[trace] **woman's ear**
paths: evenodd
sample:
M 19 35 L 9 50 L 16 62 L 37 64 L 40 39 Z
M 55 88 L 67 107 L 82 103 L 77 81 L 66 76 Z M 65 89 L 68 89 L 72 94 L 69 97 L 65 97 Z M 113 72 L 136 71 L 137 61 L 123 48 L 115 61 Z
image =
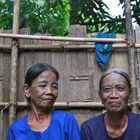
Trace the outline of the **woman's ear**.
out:
M 24 93 L 26 97 L 26 98 L 30 98 L 30 87 L 26 84 L 24 84 L 23 89 Z

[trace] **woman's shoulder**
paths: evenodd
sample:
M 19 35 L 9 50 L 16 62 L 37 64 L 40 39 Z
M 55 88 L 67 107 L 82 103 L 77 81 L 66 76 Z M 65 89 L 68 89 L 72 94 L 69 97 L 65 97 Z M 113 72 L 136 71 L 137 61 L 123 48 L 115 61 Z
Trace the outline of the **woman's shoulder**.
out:
M 26 115 L 22 117 L 13 122 L 10 127 L 14 129 L 16 129 L 18 127 L 22 127 L 23 126 L 24 128 L 27 122 L 27 115 Z
M 69 123 L 69 122 L 73 123 L 77 123 L 77 121 L 75 117 L 72 113 L 63 111 L 53 110 L 52 115 L 52 119 L 54 122 L 65 123 Z
M 53 110 L 52 114 L 53 116 L 57 116 L 58 119 L 59 117 L 62 118 L 69 117 L 74 118 L 74 115 L 72 113 L 64 111 L 54 110 Z
M 104 114 L 101 114 L 97 116 L 94 116 L 91 118 L 87 120 L 82 123 L 82 127 L 83 126 L 87 125 L 85 126 L 89 125 L 87 126 L 93 126 L 99 124 L 99 125 L 103 123 L 103 118 Z
M 140 114 L 135 113 L 131 112 L 129 112 L 128 115 L 129 119 L 132 120 L 140 120 Z

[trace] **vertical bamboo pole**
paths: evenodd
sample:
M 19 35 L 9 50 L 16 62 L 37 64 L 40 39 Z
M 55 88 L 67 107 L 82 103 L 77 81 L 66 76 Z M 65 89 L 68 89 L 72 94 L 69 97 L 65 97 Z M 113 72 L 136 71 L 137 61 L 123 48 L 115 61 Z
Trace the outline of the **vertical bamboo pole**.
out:
M 10 86 L 10 105 L 11 103 L 9 110 L 9 121 L 10 125 L 15 119 L 16 115 L 16 105 L 15 107 L 16 103 L 17 83 L 17 71 L 18 55 L 18 41 L 15 39 L 12 40 L 11 56 L 11 79 L 10 83 L 11 81 Z M 13 22 L 13 29 L 12 33 L 14 34 L 18 34 L 19 26 L 19 10 L 20 0 L 14 0 L 14 7 Z
M 135 56 L 136 58 L 135 51 L 134 35 L 132 23 L 131 8 L 131 4 L 130 0 L 125 0 L 125 15 L 126 19 L 125 17 L 126 23 L 126 33 L 127 41 L 128 49 L 128 53 L 129 69 L 131 82 L 132 90 L 132 102 L 136 102 L 137 100 L 137 95 L 136 80 L 136 74 L 135 61 L 136 63 Z M 136 104 L 132 105 L 132 108 L 131 108 L 133 112 L 138 112 L 138 106 Z
M 3 101 L 3 54 L 4 53 L 0 52 L 0 94 L 1 98 L 0 96 L 0 101 Z M 3 125 L 4 127 L 4 122 L 2 116 L 3 118 L 3 116 L 2 112 L 3 114 L 2 110 L 0 116 L 1 117 L 0 122 L 0 139 L 2 140 L 3 138 L 3 131 L 4 133 L 3 128 L 4 128 Z M 0 45 L 3 45 L 3 38 L 0 38 Z M 3 31 L 4 30 L 0 30 L 1 34 Z

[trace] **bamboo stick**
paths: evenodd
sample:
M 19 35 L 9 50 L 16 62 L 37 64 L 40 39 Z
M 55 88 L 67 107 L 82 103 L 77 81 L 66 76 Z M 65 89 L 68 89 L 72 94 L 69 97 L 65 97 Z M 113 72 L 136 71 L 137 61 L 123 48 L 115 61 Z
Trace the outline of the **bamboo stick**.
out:
M 16 105 L 15 107 L 16 102 L 17 86 L 17 67 L 18 59 L 17 61 L 18 57 L 18 43 L 17 39 L 12 38 L 14 39 L 12 40 L 11 61 L 11 74 L 10 89 L 10 102 L 11 106 L 10 104 L 9 115 L 9 124 L 10 124 L 15 120 L 16 116 Z M 13 34 L 17 34 L 19 29 L 19 10 L 20 0 L 14 0 L 14 9 L 13 24 Z
M 116 39 L 110 38 L 90 38 L 74 37 L 65 37 L 51 36 L 47 36 L 31 35 L 16 34 L 0 33 L 0 37 L 9 38 L 24 39 L 33 39 L 42 40 L 46 40 L 61 41 L 66 41 L 81 42 L 126 42 L 126 41 L 125 39 L 117 38 Z
M 30 50 L 32 49 L 37 50 L 41 50 L 56 49 L 63 49 L 61 48 L 70 49 L 87 49 L 85 48 L 90 49 L 95 49 L 95 45 L 94 44 L 92 45 L 77 45 L 79 46 L 75 45 L 66 45 L 58 44 L 56 45 L 20 45 L 19 48 L 21 50 Z M 126 49 L 128 48 L 126 43 L 121 43 L 119 44 L 114 44 L 112 45 L 113 49 Z M 0 45 L 0 49 L 4 49 L 11 50 L 11 45 Z M 139 49 L 140 48 L 140 44 L 135 44 L 135 48 Z
M 19 48 L 21 50 L 29 50 L 33 49 L 35 50 L 44 49 L 42 50 L 49 49 L 64 49 L 62 48 L 69 49 L 86 49 L 84 48 L 91 49 L 95 49 L 95 45 L 94 44 L 92 45 L 77 45 L 79 46 L 75 45 L 65 45 L 60 44 L 56 45 L 20 45 Z M 119 49 L 122 48 L 127 48 L 127 45 L 125 44 L 113 44 L 112 47 L 116 49 L 119 48 Z M 0 45 L 0 49 L 9 49 L 7 50 L 11 49 L 11 45 Z M 140 47 L 140 43 L 139 46 L 137 45 L 136 47 Z
M 76 102 L 55 102 L 53 106 L 55 107 L 53 108 L 67 108 L 65 109 L 72 108 L 88 108 L 99 109 L 99 108 L 103 109 L 104 107 L 101 102 L 94 102 L 90 101 L 84 102 L 84 101 L 82 102 L 78 101 Z M 31 106 L 26 102 L 18 102 L 14 105 L 18 108 L 22 108 L 26 109 L 24 108 Z M 8 103 L 10 102 L 0 102 L 0 108 L 4 108 L 9 109 L 7 108 L 11 106 L 12 105 Z M 139 106 L 140 106 L 140 104 L 137 100 L 136 102 L 132 102 L 132 103 L 127 105 L 130 107 L 135 104 Z
M 130 75 L 132 90 L 132 102 L 136 102 L 137 100 L 138 95 L 137 94 L 136 79 L 136 72 L 135 68 L 136 64 L 136 59 L 135 61 L 136 57 L 135 52 L 134 34 L 132 24 L 131 9 L 131 4 L 130 0 L 125 0 L 125 9 L 126 23 L 125 21 L 126 25 L 126 29 L 127 43 L 129 48 L 128 49 L 128 55 L 129 67 Z M 138 113 L 138 106 L 135 104 L 133 104 L 131 109 L 132 111 Z
M 91 102 L 55 102 L 54 104 L 54 108 L 67 108 L 65 109 L 72 108 L 96 108 L 94 109 L 100 108 L 104 108 L 102 104 L 100 103 L 102 102 L 93 102 L 89 101 Z M 18 108 L 23 108 L 31 106 L 26 102 L 17 102 L 16 105 Z M 0 102 L 0 107 L 3 107 L 8 106 L 9 103 L 7 102 Z
M 73 45 L 69 44 L 67 45 L 63 44 L 65 45 L 61 44 L 56 44 L 58 45 L 22 45 L 18 48 L 25 50 L 24 49 L 30 50 L 31 49 L 38 49 L 36 50 L 41 49 L 64 49 L 62 48 L 69 49 L 86 49 L 84 48 L 91 49 L 95 49 L 95 44 L 92 44 L 88 45 L 90 44 L 86 45 L 87 44 L 83 45 L 75 45 L 77 44 Z M 115 48 L 127 48 L 127 47 L 126 43 L 121 43 L 123 44 L 113 44 L 112 47 Z M 140 43 L 139 46 L 137 44 L 137 48 L 138 47 L 140 47 Z
M 95 44 L 91 45 L 77 45 L 79 46 L 75 45 L 66 45 L 59 44 L 55 45 L 20 45 L 19 48 L 21 50 L 33 50 L 31 49 L 37 50 L 41 50 L 56 49 L 60 49 L 60 50 L 64 48 L 65 49 L 95 49 Z M 114 44 L 112 45 L 113 49 L 128 49 L 127 44 L 125 43 L 121 43 L 123 44 Z M 4 49 L 11 50 L 11 45 L 0 45 L 0 49 Z M 135 47 L 136 48 L 140 48 L 140 44 L 136 44 Z

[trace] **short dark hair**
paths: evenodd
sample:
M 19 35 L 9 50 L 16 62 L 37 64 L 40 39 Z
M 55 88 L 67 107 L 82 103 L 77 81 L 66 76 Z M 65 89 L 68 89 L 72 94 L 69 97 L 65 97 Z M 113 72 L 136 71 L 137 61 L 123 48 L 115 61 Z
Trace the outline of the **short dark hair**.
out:
M 52 66 L 46 63 L 38 63 L 36 64 L 29 68 L 29 69 L 26 74 L 25 79 L 25 84 L 26 84 L 30 87 L 31 86 L 34 79 L 41 73 L 46 70 L 50 70 L 56 74 L 57 80 L 59 79 L 59 74 L 57 70 Z
M 99 82 L 99 93 L 100 93 L 103 79 L 109 74 L 114 72 L 115 73 L 119 74 L 125 78 L 128 84 L 129 89 L 131 92 L 131 84 L 129 75 L 124 71 L 122 69 L 118 68 L 112 68 L 108 69 L 105 73 L 102 74 L 100 79 Z

